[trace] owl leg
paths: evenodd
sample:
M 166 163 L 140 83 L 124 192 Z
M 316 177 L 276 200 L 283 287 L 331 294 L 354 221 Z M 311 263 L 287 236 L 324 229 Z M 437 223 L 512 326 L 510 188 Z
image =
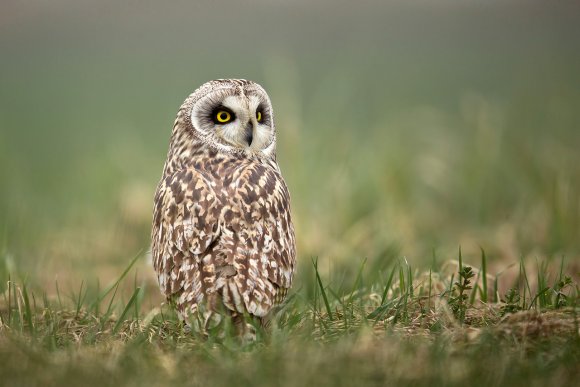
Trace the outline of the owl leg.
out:
M 232 315 L 232 322 L 234 329 L 235 335 L 241 339 L 243 343 L 255 342 L 257 337 L 256 328 L 253 324 L 249 323 L 244 315 L 239 313 L 233 312 Z

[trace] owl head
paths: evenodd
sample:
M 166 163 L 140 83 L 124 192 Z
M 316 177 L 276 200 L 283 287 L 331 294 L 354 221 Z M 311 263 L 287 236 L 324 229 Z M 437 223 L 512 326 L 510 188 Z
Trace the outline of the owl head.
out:
M 174 129 L 174 140 L 182 140 L 184 136 L 189 137 L 203 146 L 211 147 L 219 152 L 234 153 L 251 156 L 258 155 L 275 158 L 276 139 L 272 108 L 270 98 L 262 87 L 255 82 L 239 79 L 220 79 L 207 82 L 197 89 L 186 99 L 181 108 Z

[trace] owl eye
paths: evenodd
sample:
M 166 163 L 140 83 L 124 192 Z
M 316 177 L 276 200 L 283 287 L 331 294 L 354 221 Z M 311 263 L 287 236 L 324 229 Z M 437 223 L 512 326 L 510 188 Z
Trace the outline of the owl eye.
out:
M 215 114 L 215 118 L 218 123 L 227 123 L 231 121 L 232 119 L 232 114 L 229 112 L 224 110 L 220 110 Z
M 256 118 L 258 122 L 261 122 L 262 120 L 262 113 L 263 112 L 259 111 L 256 114 Z

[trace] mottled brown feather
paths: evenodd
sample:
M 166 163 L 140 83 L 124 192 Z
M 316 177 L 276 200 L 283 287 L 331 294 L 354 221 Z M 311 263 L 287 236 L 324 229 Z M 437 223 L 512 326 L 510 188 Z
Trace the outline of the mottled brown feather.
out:
M 212 145 L 191 123 L 191 110 L 199 99 L 216 85 L 240 88 L 243 97 L 247 86 L 252 93 L 258 86 L 250 81 L 236 80 L 225 80 L 204 85 L 187 99 L 180 110 L 173 130 L 170 148 L 163 175 L 155 193 L 152 239 L 153 265 L 158 275 L 160 288 L 167 298 L 173 301 L 183 319 L 200 310 L 213 312 L 225 309 L 234 314 L 248 313 L 260 318 L 265 317 L 276 304 L 282 302 L 292 284 L 296 254 L 294 232 L 291 218 L 289 193 L 275 160 L 275 153 L 245 152 Z

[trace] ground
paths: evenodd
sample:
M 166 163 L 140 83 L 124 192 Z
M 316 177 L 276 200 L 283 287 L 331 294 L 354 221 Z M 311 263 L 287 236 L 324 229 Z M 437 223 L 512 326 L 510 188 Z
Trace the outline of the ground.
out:
M 432 272 L 416 273 L 403 260 L 378 282 L 366 284 L 364 266 L 353 284 L 337 289 L 323 282 L 314 260 L 314 294 L 298 289 L 275 315 L 268 328 L 256 327 L 256 339 L 241 339 L 227 322 L 209 332 L 192 330 L 178 320 L 168 305 L 146 310 L 142 306 L 143 289 L 137 286 L 127 301 L 116 300 L 116 293 L 130 271 L 131 267 L 111 286 L 90 299 L 82 288 L 69 299 L 50 299 L 31 290 L 23 283 L 10 281 L 0 305 L 0 376 L 6 386 L 61 385 L 273 385 L 292 386 L 317 385 L 506 385 L 569 385 L 580 376 L 580 347 L 579 288 L 565 273 L 540 272 L 538 278 L 545 285 L 540 292 L 532 290 L 525 278 L 527 271 L 523 264 L 520 285 L 501 297 L 480 278 L 494 279 L 483 271 L 454 261 L 458 271 L 451 277 Z

